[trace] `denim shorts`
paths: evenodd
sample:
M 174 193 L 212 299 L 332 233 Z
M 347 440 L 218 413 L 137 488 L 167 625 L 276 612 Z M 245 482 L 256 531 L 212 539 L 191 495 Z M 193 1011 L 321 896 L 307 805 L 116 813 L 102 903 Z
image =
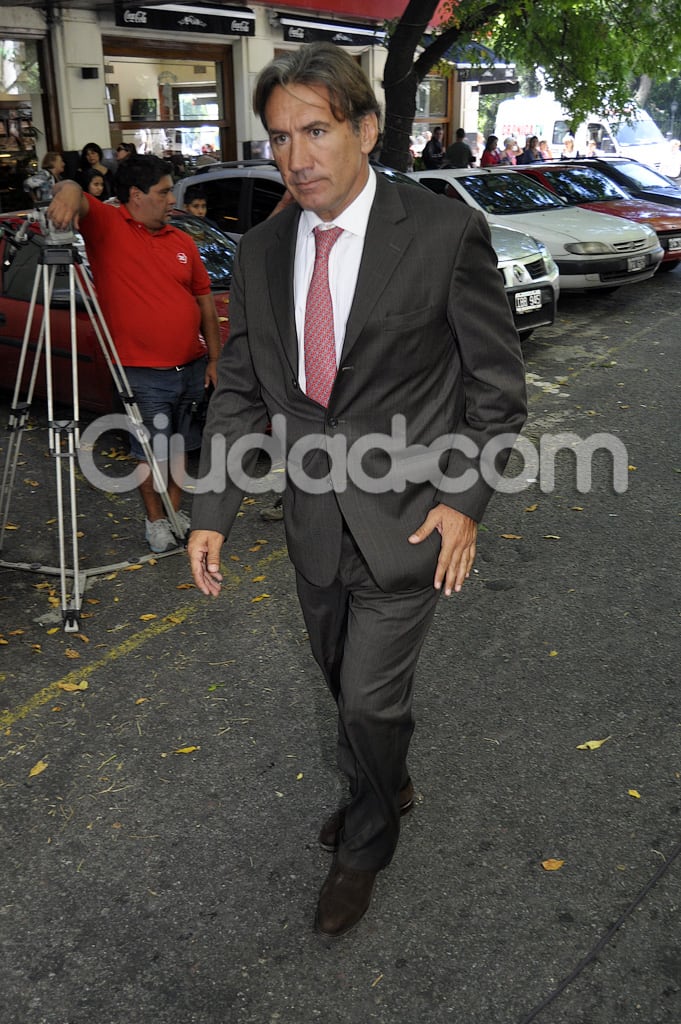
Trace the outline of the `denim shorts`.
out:
M 182 435 L 185 451 L 192 451 L 201 447 L 202 422 L 200 412 L 205 395 L 205 382 L 206 359 L 202 357 L 184 366 L 160 369 L 141 367 L 125 367 L 125 372 L 144 425 L 149 432 L 152 448 L 159 461 L 168 461 L 168 441 L 173 434 Z M 146 462 L 146 457 L 133 427 L 130 434 L 130 453 L 135 458 Z

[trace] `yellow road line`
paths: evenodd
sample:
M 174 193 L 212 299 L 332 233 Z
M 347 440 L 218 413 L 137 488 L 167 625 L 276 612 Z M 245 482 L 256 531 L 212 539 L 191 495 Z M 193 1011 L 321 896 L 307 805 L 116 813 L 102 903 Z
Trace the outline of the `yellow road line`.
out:
M 60 685 L 68 683 L 77 684 L 85 680 L 98 670 L 116 661 L 178 625 L 184 623 L 189 616 L 199 610 L 206 599 L 202 596 L 198 600 L 170 612 L 158 621 L 150 624 L 140 632 L 124 640 L 98 660 L 70 672 L 65 676 L 49 684 L 16 708 L 0 712 L 0 729 L 7 729 L 60 694 Z M 237 589 L 250 579 L 251 572 L 244 575 L 237 575 L 223 566 L 223 592 Z M 255 563 L 256 571 L 262 569 L 287 555 L 287 548 L 283 548 L 273 551 Z

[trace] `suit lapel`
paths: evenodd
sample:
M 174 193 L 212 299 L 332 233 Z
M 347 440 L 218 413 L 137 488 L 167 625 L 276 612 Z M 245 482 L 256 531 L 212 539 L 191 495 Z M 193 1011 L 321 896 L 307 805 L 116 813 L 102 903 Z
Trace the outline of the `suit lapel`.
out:
M 293 283 L 296 241 L 299 210 L 291 208 L 277 215 L 277 229 L 268 248 L 265 259 L 266 271 L 266 280 L 276 324 L 286 356 L 296 379 L 298 375 L 298 345 L 295 321 L 295 309 Z
M 347 358 L 377 300 L 390 282 L 396 269 L 413 238 L 414 230 L 408 219 L 397 189 L 377 175 L 375 200 L 370 214 L 354 299 L 347 322 L 342 357 Z

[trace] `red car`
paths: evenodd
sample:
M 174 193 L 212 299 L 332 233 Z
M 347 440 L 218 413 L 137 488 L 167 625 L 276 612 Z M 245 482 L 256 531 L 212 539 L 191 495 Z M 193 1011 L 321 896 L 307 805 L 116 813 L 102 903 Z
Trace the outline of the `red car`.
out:
M 0 229 L 4 228 L 0 242 L 0 389 L 14 392 L 33 285 L 42 268 L 39 259 L 46 242 L 38 223 L 31 224 L 27 233 L 28 241 L 20 246 L 14 242 L 14 234 L 27 217 L 18 213 L 0 217 Z M 171 223 L 189 234 L 196 243 L 210 277 L 219 318 L 222 342 L 226 341 L 229 331 L 229 290 L 236 244 L 199 218 L 175 210 L 171 216 Z M 78 296 L 76 318 L 77 356 L 80 407 L 96 413 L 111 412 L 117 400 L 111 374 L 82 300 Z M 71 331 L 69 305 L 68 273 L 57 272 L 51 307 L 52 371 L 55 402 L 70 405 L 72 398 Z M 35 357 L 35 351 L 43 316 L 42 281 L 32 323 L 20 398 L 24 400 Z M 46 397 L 46 377 L 43 357 L 39 368 L 34 395 L 40 398 Z M 81 240 L 73 247 L 84 252 Z
M 632 198 L 617 184 L 595 167 L 569 162 L 548 162 L 542 165 L 518 165 L 514 170 L 534 178 L 561 198 L 570 206 L 579 206 L 599 212 L 609 214 L 647 225 L 656 232 L 664 252 L 660 269 L 673 270 L 681 261 L 681 210 L 645 199 Z

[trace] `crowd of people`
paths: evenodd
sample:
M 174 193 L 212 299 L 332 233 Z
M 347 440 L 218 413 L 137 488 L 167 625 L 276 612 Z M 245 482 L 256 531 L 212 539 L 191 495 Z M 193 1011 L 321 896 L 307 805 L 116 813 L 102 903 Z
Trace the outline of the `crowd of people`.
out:
M 527 136 L 522 147 L 514 136 L 505 138 L 502 145 L 496 135 L 489 135 L 485 141 L 479 133 L 469 142 L 474 133 L 467 133 L 462 127 L 456 130 L 454 141 L 446 148 L 443 141 L 443 128 L 438 126 L 410 140 L 410 169 L 466 168 L 476 166 L 487 167 L 499 165 L 513 165 L 547 161 L 555 159 L 567 160 L 594 157 L 598 154 L 596 140 L 588 141 L 584 153 L 578 150 L 575 138 L 570 132 L 563 136 L 559 155 L 554 156 L 548 141 L 535 135 Z M 673 146 L 676 142 L 676 160 L 681 163 L 678 139 L 670 143 L 670 164 L 676 167 Z

